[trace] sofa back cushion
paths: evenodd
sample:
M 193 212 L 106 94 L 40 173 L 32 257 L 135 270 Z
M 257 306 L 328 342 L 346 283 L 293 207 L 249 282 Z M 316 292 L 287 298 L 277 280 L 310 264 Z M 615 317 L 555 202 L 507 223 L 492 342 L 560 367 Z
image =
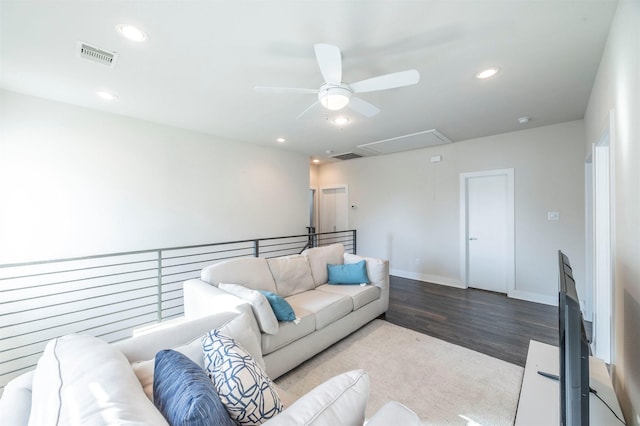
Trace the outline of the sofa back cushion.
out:
M 293 295 L 306 291 L 315 289 L 316 285 L 314 281 L 309 263 L 308 257 L 304 255 L 293 255 L 274 258 L 267 260 L 270 270 L 275 282 L 278 294 L 283 297 L 287 297 Z
M 272 276 L 266 259 L 254 257 L 243 257 L 224 261 L 204 268 L 201 272 L 201 280 L 217 287 L 221 283 L 232 283 L 244 286 L 254 290 L 264 290 L 272 292 L 277 292 L 276 284 Z
M 327 246 L 318 247 L 305 250 L 302 254 L 308 257 L 312 275 L 315 285 L 318 286 L 327 283 L 328 279 L 327 264 L 344 264 L 343 257 L 345 250 L 343 244 L 338 243 Z

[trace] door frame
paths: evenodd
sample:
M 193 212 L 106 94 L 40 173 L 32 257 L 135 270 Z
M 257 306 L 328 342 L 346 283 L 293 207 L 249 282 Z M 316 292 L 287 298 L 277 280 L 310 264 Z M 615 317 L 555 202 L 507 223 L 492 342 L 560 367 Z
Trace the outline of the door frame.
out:
M 615 203 L 614 198 L 614 160 L 612 146 L 614 139 L 614 112 L 611 110 L 606 124 L 597 142 L 592 145 L 592 226 L 592 238 L 587 244 L 592 251 L 591 268 L 592 283 L 586 283 L 592 285 L 592 313 L 593 317 L 592 340 L 592 348 L 594 355 L 610 364 L 614 356 L 614 347 L 612 340 L 615 320 L 612 315 L 615 301 L 613 296 L 614 276 L 614 234 Z
M 347 201 L 345 204 L 345 210 L 344 212 L 346 220 L 346 227 L 345 231 L 349 229 L 349 201 L 348 185 L 344 184 L 337 184 L 335 185 L 320 186 L 318 196 L 318 209 L 317 228 L 317 232 L 321 232 L 320 227 L 322 223 L 324 213 L 324 191 L 328 189 L 344 189 L 345 195 Z
M 468 288 L 468 260 L 469 246 L 468 223 L 468 181 L 473 178 L 491 176 L 506 176 L 507 186 L 506 196 L 507 210 L 507 219 L 505 223 L 507 239 L 507 251 L 505 264 L 507 265 L 506 287 L 507 295 L 511 295 L 515 290 L 515 233 L 514 168 L 503 169 L 474 172 L 460 173 L 460 272 L 461 278 L 464 288 Z

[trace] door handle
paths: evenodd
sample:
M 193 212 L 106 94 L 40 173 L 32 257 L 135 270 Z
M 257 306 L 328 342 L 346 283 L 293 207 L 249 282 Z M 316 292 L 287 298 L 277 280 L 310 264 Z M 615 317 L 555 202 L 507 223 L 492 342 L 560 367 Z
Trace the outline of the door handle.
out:
M 474 237 L 469 237 L 470 242 L 471 241 L 478 240 L 478 238 Z

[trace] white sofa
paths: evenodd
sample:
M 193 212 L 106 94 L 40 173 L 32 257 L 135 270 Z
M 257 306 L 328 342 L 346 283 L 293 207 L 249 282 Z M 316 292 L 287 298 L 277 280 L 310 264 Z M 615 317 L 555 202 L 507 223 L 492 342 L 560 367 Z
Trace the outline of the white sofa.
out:
M 63 337 L 50 342 L 36 369 L 13 380 L 6 386 L 0 402 L 0 422 L 3 426 L 92 425 L 166 425 L 167 423 L 151 401 L 149 393 L 153 386 L 153 360 L 156 353 L 162 349 L 175 348 L 203 367 L 203 359 L 200 338 L 211 329 L 218 329 L 237 340 L 260 363 L 258 339 L 251 329 L 249 314 L 231 310 L 193 320 L 182 319 L 152 327 L 143 334 L 109 345 L 94 337 L 73 335 Z M 284 411 L 264 423 L 268 426 L 287 425 L 362 425 L 369 392 L 369 381 L 365 371 L 357 370 L 336 376 L 295 401 L 279 388 L 278 392 L 284 403 Z M 392 424 L 417 425 L 421 422 L 411 410 L 395 402 L 390 402 L 379 410 L 366 424 L 373 426 Z
M 260 336 L 262 354 L 269 377 L 275 379 L 386 312 L 389 301 L 389 266 L 387 260 L 363 257 L 346 253 L 341 243 L 306 250 L 300 255 L 286 256 L 267 259 L 254 257 L 232 259 L 204 268 L 199 279 L 184 282 L 184 301 L 186 318 L 195 318 L 208 315 L 214 312 L 232 308 L 254 313 L 253 328 Z M 266 331 L 259 323 L 259 306 L 241 307 L 248 301 L 217 288 L 221 283 L 239 285 L 254 290 L 266 290 L 280 295 L 290 304 L 299 320 L 295 322 L 279 322 L 275 330 Z M 366 272 L 370 283 L 366 285 L 328 285 L 327 265 L 353 264 L 362 261 L 366 261 Z

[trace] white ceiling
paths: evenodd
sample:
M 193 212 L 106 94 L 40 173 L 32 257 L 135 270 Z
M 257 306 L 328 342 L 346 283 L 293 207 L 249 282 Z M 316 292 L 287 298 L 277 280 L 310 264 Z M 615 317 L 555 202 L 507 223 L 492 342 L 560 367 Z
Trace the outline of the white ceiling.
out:
M 616 4 L 615 0 L 570 1 L 566 0 L 383 1 L 281 1 L 103 0 L 47 1 L 0 0 L 0 88 L 207 133 L 224 139 L 279 147 L 327 160 L 327 149 L 337 154 L 352 151 L 359 145 L 435 129 L 455 142 L 478 137 L 578 119 L 583 117 Z M 296 121 L 296 117 L 317 99 L 314 95 L 257 93 L 254 85 L 317 88 L 323 83 L 314 55 L 314 43 L 328 43 L 340 46 L 343 56 L 343 80 L 350 83 L 382 74 L 416 68 L 422 76 L 419 85 L 358 95 L 383 110 L 376 117 L 366 118 L 348 110 L 340 111 L 352 120 L 342 130 L 327 120 L 339 114 L 317 107 Z M 114 69 L 78 58 L 77 51 L 79 41 L 119 53 Z M 121 23 L 135 24 L 148 34 L 148 41 L 138 44 L 125 39 L 114 30 Z M 473 74 L 490 66 L 500 66 L 501 74 L 488 80 L 476 80 Z M 94 93 L 103 88 L 119 95 L 112 103 L 99 99 Z M 525 115 L 532 120 L 523 126 L 516 120 Z M 274 141 L 280 136 L 288 140 L 281 145 Z

